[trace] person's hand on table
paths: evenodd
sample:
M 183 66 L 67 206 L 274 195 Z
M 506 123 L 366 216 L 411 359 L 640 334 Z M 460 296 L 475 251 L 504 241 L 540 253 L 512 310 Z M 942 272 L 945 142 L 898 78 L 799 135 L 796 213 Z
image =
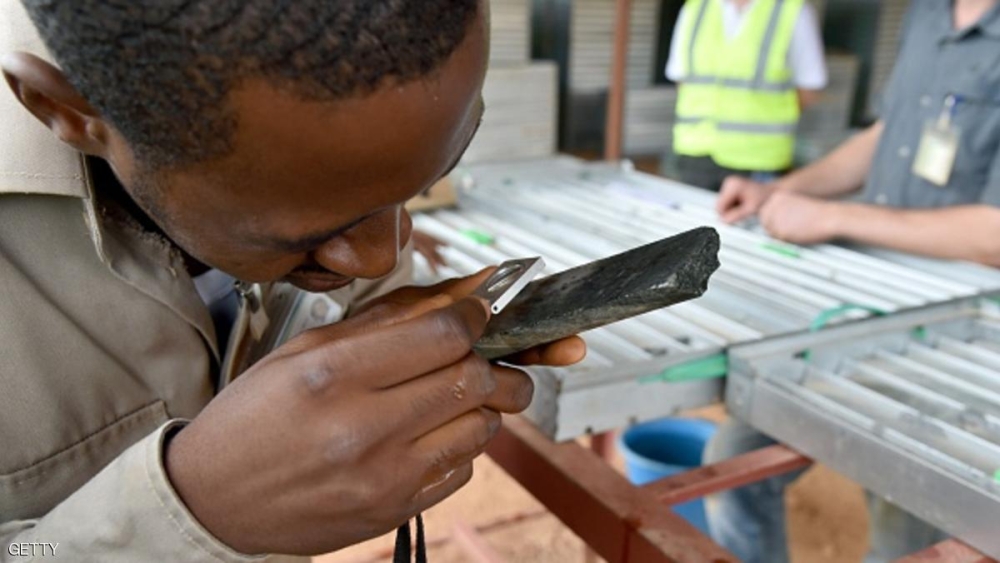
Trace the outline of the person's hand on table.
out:
M 491 272 L 485 271 L 474 277 L 446 282 L 430 288 L 404 288 L 372 302 L 346 321 L 301 334 L 263 359 L 229 386 L 167 444 L 165 463 L 170 480 L 191 512 L 215 537 L 239 552 L 311 555 L 330 552 L 388 532 L 454 493 L 472 477 L 472 463 L 500 428 L 502 413 L 517 413 L 528 407 L 533 390 L 529 376 L 516 368 L 491 364 L 471 351 L 490 317 L 487 305 L 469 295 Z M 512 362 L 563 365 L 581 360 L 586 350 L 581 339 L 574 337 L 521 354 Z
M 840 207 L 839 203 L 786 192 L 778 192 L 771 196 L 761 209 L 759 215 L 760 222 L 769 235 L 780 240 L 796 244 L 816 244 L 828 241 L 837 236 L 837 221 L 839 217 Z
M 427 262 L 432 272 L 437 273 L 437 267 L 447 265 L 437 249 L 445 245 L 434 237 L 421 231 L 414 229 L 411 234 L 411 238 L 414 246 L 414 251 L 421 255 Z
M 759 183 L 742 176 L 728 176 L 723 183 L 716 204 L 716 211 L 725 223 L 731 224 L 736 223 L 757 214 L 775 191 L 775 185 Z

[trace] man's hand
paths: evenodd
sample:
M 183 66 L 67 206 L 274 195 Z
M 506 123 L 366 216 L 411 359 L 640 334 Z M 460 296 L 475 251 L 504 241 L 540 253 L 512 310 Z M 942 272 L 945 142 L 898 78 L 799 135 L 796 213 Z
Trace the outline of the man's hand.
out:
M 841 208 L 837 202 L 832 202 L 787 192 L 777 192 L 770 197 L 760 210 L 760 222 L 771 236 L 784 241 L 797 244 L 815 244 L 825 242 L 838 236 L 837 226 Z
M 725 223 L 733 224 L 756 214 L 775 191 L 773 184 L 762 184 L 740 176 L 728 176 L 722 185 L 716 206 L 717 212 Z
M 517 413 L 528 406 L 533 390 L 530 378 L 517 369 L 490 364 L 470 351 L 490 318 L 485 303 L 467 296 L 490 272 L 428 288 L 403 288 L 371 303 L 358 314 L 340 323 L 306 332 L 274 351 L 230 385 L 189 425 L 170 440 L 164 459 L 171 483 L 198 521 L 220 540 L 239 552 L 312 555 L 329 552 L 385 533 L 452 494 L 470 479 L 473 461 L 500 428 L 500 413 Z M 568 340 L 552 345 L 558 359 L 580 360 L 583 342 Z M 535 359 L 549 359 L 543 349 Z
M 490 267 L 472 276 L 444 281 L 430 287 L 405 287 L 365 303 L 358 309 L 358 313 L 374 313 L 380 323 L 395 323 L 433 309 L 448 306 L 469 295 L 492 275 L 496 268 Z M 580 361 L 586 356 L 586 346 L 583 340 L 576 335 L 561 340 L 536 347 L 501 360 L 506 363 L 524 366 L 535 365 L 558 366 L 568 366 Z
M 414 251 L 424 257 L 432 271 L 437 274 L 437 268 L 446 265 L 445 261 L 438 252 L 438 248 L 443 246 L 442 242 L 430 235 L 414 229 L 411 234 Z

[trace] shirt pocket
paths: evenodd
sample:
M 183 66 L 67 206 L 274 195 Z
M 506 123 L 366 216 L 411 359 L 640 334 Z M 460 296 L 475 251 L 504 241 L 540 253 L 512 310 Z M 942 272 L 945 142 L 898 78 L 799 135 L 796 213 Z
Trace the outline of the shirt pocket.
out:
M 53 454 L 28 466 L 7 474 L 0 474 L 0 522 L 37 518 L 41 517 L 81 487 L 130 446 L 150 434 L 169 419 L 165 404 L 161 399 L 126 414 L 78 442 L 71 444 L 53 444 Z
M 988 167 L 993 160 L 1000 145 L 1000 57 L 990 57 L 990 61 L 985 61 L 981 57 L 961 70 L 949 89 L 950 93 L 957 97 L 954 122 L 961 131 L 961 143 L 958 154 L 972 160 L 968 163 L 975 168 Z

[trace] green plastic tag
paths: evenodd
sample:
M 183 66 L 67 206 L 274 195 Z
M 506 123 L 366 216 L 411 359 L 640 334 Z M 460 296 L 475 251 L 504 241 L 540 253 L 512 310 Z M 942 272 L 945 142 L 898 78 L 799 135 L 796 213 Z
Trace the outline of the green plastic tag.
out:
M 810 325 L 810 332 L 817 332 L 827 326 L 830 322 L 846 313 L 857 310 L 865 311 L 879 317 L 887 315 L 885 311 L 869 306 L 848 303 L 848 304 L 822 311 Z
M 483 245 L 491 245 L 495 242 L 495 238 L 490 234 L 471 229 L 462 230 L 463 235 L 477 243 Z
M 761 244 L 761 248 L 786 257 L 793 258 L 801 258 L 801 254 L 798 248 L 771 242 Z
M 927 333 L 926 328 L 922 326 L 918 326 L 911 331 L 911 335 L 913 339 L 920 341 L 925 341 Z
M 724 354 L 718 354 L 667 368 L 660 373 L 639 378 L 639 384 L 648 384 L 662 382 L 674 383 L 699 380 L 704 380 L 724 377 L 728 371 L 728 357 Z
M 998 483 L 1000 483 L 1000 469 L 999 469 L 995 472 L 994 476 L 994 480 Z

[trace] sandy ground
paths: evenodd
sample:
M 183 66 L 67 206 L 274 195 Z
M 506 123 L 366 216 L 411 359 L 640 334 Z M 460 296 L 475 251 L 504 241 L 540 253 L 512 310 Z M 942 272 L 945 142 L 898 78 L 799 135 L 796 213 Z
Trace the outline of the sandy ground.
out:
M 435 563 L 459 563 L 473 560 L 452 534 L 456 523 L 482 529 L 481 536 L 501 561 L 555 563 L 583 561 L 584 543 L 493 462 L 485 457 L 477 461 L 475 476 L 468 486 L 424 515 L 429 543 L 429 560 Z M 811 469 L 786 492 L 786 502 L 789 512 L 790 549 L 794 563 L 853 563 L 861 561 L 867 545 L 867 518 L 861 488 L 826 467 L 818 466 Z M 317 559 L 315 563 L 360 563 L 389 561 L 394 537 L 390 535 Z M 620 468 L 620 459 L 612 463 Z

